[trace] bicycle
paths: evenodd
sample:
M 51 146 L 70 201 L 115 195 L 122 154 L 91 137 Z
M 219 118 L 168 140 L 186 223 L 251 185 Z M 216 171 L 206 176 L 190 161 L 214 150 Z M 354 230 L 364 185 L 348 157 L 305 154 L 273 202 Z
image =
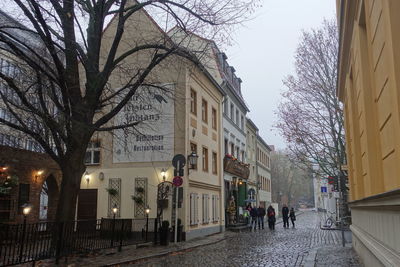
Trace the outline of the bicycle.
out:
M 335 217 L 332 216 L 335 215 L 335 216 L 337 215 L 333 212 L 331 212 L 327 211 L 328 215 L 329 215 L 327 219 L 325 221 L 324 227 L 329 228 L 331 228 L 334 224 L 335 226 L 340 222 L 336 221 Z

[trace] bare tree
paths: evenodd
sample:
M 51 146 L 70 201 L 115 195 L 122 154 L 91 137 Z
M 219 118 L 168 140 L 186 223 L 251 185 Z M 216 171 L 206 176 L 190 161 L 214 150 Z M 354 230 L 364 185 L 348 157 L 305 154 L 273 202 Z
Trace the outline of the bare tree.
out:
M 273 151 L 271 158 L 271 169 L 272 191 L 272 196 L 273 202 L 276 202 L 282 205 L 284 200 L 288 200 L 286 204 L 290 205 L 294 205 L 296 201 L 300 199 L 307 200 L 312 198 L 312 193 L 311 187 L 312 181 L 311 176 L 308 172 L 301 168 L 290 159 L 286 151 L 278 151 Z
M 142 120 L 133 120 L 123 123 L 115 123 L 114 117 L 131 101 L 135 101 L 142 85 L 160 87 L 150 78 L 155 68 L 171 57 L 178 57 L 187 59 L 197 63 L 193 53 L 173 42 L 163 30 L 159 28 L 161 34 L 154 35 L 143 33 L 144 27 L 134 26 L 142 22 L 134 17 L 149 12 L 165 30 L 176 24 L 184 30 L 205 34 L 209 37 L 224 33 L 226 37 L 234 25 L 246 19 L 257 3 L 252 0 L 207 0 L 203 1 L 169 0 L 62 0 L 13 0 L 5 3 L 13 8 L 13 16 L 19 23 L 2 23 L 0 30 L 0 53 L 13 58 L 18 66 L 18 74 L 0 70 L 0 77 L 8 89 L 0 91 L 0 96 L 12 119 L 0 118 L 0 124 L 18 131 L 36 140 L 44 151 L 59 165 L 62 172 L 62 182 L 56 219 L 60 221 L 73 219 L 76 201 L 82 175 L 86 168 L 84 161 L 87 146 L 94 132 L 105 132 L 120 129 L 135 128 Z M 142 40 L 136 40 L 127 45 L 125 37 L 128 30 L 142 36 Z M 120 88 L 110 88 L 110 79 L 115 76 L 119 78 Z M 115 27 L 105 32 L 106 26 L 110 20 Z M 108 38 L 106 45 L 103 38 Z M 125 63 L 130 59 L 130 64 Z
M 302 33 L 303 34 L 295 56 L 295 65 L 296 75 L 290 75 L 283 81 L 288 90 L 283 93 L 284 100 L 278 108 L 277 114 L 279 119 L 276 127 L 286 140 L 290 154 L 294 160 L 311 170 L 312 164 L 317 164 L 324 175 L 337 175 L 339 171 L 338 166 L 346 163 L 343 114 L 342 106 L 335 95 L 337 74 L 338 36 L 336 21 L 324 21 L 321 28 Z

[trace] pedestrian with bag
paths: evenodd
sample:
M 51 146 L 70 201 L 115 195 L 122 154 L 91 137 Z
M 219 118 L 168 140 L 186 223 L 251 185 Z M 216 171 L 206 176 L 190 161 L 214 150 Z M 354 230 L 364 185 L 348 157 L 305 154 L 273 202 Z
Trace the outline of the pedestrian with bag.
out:
M 260 205 L 257 211 L 258 215 L 258 225 L 259 229 L 264 229 L 264 218 L 266 214 L 266 212 L 264 208 Z
M 296 220 L 296 218 L 294 209 L 293 206 L 290 210 L 290 212 L 289 216 L 291 220 L 292 224 L 293 229 L 295 226 L 294 220 L 295 222 Z
M 284 228 L 289 227 L 289 209 L 286 204 L 284 204 L 282 210 L 283 224 Z
M 269 229 L 271 230 L 275 230 L 275 223 L 276 221 L 275 212 L 274 208 L 270 205 L 267 210 L 268 221 Z
M 256 207 L 252 207 L 250 211 L 251 221 L 251 228 L 253 228 L 253 222 L 254 224 L 254 230 L 256 229 L 257 223 L 258 214 L 257 209 Z

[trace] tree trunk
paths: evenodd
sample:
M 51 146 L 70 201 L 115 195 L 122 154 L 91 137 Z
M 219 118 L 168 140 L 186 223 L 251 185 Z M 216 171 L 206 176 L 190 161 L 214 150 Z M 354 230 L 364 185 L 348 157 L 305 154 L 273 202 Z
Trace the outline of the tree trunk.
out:
M 61 187 L 58 205 L 56 217 L 56 222 L 61 222 L 70 221 L 75 219 L 76 203 L 78 194 L 80 189 L 81 179 L 86 167 L 84 163 L 83 158 L 85 154 L 85 151 L 83 151 L 83 155 L 79 155 L 80 153 L 74 157 L 70 157 L 70 160 L 63 162 L 61 167 L 62 173 L 62 178 Z

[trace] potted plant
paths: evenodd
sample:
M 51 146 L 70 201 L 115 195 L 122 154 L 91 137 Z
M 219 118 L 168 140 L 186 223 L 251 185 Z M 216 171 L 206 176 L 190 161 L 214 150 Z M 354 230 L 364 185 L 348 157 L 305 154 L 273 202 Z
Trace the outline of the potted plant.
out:
M 140 193 L 144 193 L 144 188 L 142 187 L 136 187 L 136 192 Z
M 134 196 L 133 194 L 132 198 L 135 202 L 136 204 L 140 205 L 144 203 L 143 198 L 140 196 Z
M 118 195 L 118 190 L 113 188 L 106 188 L 106 190 L 110 196 L 114 196 Z
M 160 236 L 160 245 L 165 245 L 165 246 L 169 244 L 170 233 L 169 222 L 170 221 L 165 220 L 161 222 L 163 223 L 162 224 L 160 230 L 159 228 Z

